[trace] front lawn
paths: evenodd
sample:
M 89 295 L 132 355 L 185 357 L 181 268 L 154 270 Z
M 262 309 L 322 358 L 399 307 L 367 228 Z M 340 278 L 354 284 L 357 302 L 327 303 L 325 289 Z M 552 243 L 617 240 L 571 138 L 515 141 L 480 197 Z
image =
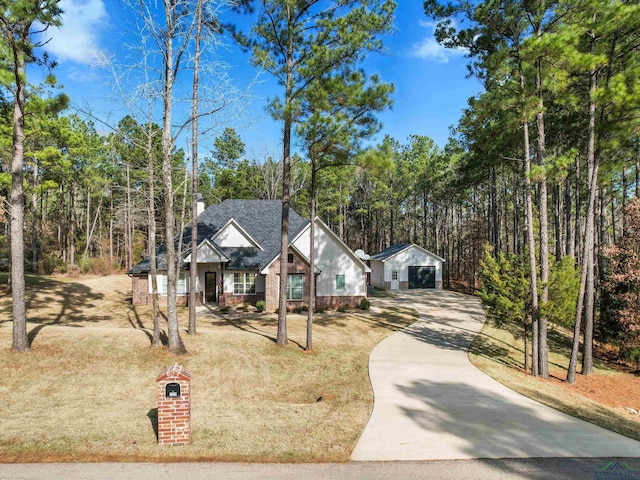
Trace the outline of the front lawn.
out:
M 130 281 L 125 275 L 73 280 L 44 277 L 30 283 L 28 291 L 28 330 L 33 341 L 31 351 L 25 354 L 11 352 L 11 300 L 3 284 L 0 288 L 0 357 L 3 367 L 0 410 L 0 462 L 77 461 L 171 461 L 184 460 L 300 462 L 305 461 L 347 461 L 367 421 L 373 404 L 367 366 L 370 351 L 386 336 L 418 320 L 413 310 L 330 313 L 317 315 L 314 330 L 314 354 L 304 354 L 306 319 L 300 315 L 289 315 L 288 329 L 290 345 L 285 349 L 275 346 L 276 318 L 272 315 L 246 314 L 220 315 L 204 310 L 199 315 L 197 337 L 182 333 L 189 355 L 182 357 L 171 356 L 163 349 L 150 349 L 150 307 L 129 305 Z M 184 447 L 158 447 L 153 427 L 156 403 L 155 380 L 162 369 L 177 361 L 192 371 L 192 445 Z M 181 326 L 186 325 L 186 309 L 180 309 Z
M 604 346 L 596 346 L 596 356 L 593 376 L 577 375 L 576 384 L 570 385 L 565 380 L 572 340 L 572 332 L 562 327 L 551 327 L 549 334 L 549 369 L 550 377 L 548 381 L 533 377 L 523 371 L 524 359 L 524 345 L 519 325 L 508 324 L 499 329 L 491 321 L 487 321 L 471 345 L 469 353 L 470 360 L 483 371 L 508 387 L 542 403 L 574 416 L 640 441 L 640 377 L 637 370 L 612 362 Z

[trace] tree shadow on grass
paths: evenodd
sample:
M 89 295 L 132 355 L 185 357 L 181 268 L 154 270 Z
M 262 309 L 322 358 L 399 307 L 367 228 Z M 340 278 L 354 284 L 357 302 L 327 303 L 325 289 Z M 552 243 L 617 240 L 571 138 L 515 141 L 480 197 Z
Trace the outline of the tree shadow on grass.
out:
M 27 313 L 27 322 L 38 324 L 27 333 L 30 346 L 43 329 L 48 326 L 58 325 L 76 327 L 82 327 L 89 323 L 94 323 L 110 318 L 108 314 L 86 314 L 87 309 L 95 307 L 94 302 L 102 300 L 105 295 L 93 291 L 88 287 L 80 283 L 59 281 L 49 277 L 29 276 L 25 293 L 25 305 Z M 2 292 L 9 301 L 0 303 L 0 324 L 12 321 L 12 305 L 7 287 L 2 285 Z
M 274 343 L 277 343 L 277 337 L 271 332 L 257 327 L 259 326 L 263 327 L 276 325 L 273 320 L 261 319 L 255 319 L 243 318 L 239 316 L 230 316 L 228 317 L 220 317 L 212 321 L 211 324 L 215 326 L 230 326 L 251 334 L 260 336 Z M 288 337 L 288 342 L 292 343 L 298 346 L 299 348 L 304 349 L 303 345 L 296 341 Z
M 131 309 L 131 311 L 127 312 L 127 319 L 133 329 L 142 331 L 148 338 L 151 343 L 153 340 L 153 327 L 149 328 L 145 327 L 144 323 L 141 318 L 136 308 L 135 307 Z M 160 341 L 163 346 L 168 346 L 168 337 L 166 331 L 161 329 L 160 332 Z M 168 318 L 166 314 L 161 309 L 159 312 L 160 317 L 167 323 Z

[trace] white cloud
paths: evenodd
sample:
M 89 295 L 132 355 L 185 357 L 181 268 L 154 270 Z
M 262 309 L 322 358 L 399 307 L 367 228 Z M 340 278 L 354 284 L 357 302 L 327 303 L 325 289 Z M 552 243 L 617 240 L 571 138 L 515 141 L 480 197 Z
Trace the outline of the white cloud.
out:
M 103 0 L 63 0 L 59 3 L 63 11 L 62 18 L 62 26 L 50 29 L 46 34 L 51 39 L 44 48 L 59 61 L 71 61 L 83 64 L 100 63 L 104 57 L 104 52 L 99 48 L 98 35 L 100 28 L 107 24 L 108 17 Z
M 434 34 L 436 26 L 435 22 L 421 20 L 419 24 L 430 31 L 425 38 L 413 44 L 410 52 L 410 56 L 439 63 L 448 63 L 451 58 L 462 56 L 467 53 L 467 49 L 461 48 L 453 48 L 455 49 L 446 48 L 436 40 Z M 457 28 L 455 21 L 452 21 L 451 27 Z

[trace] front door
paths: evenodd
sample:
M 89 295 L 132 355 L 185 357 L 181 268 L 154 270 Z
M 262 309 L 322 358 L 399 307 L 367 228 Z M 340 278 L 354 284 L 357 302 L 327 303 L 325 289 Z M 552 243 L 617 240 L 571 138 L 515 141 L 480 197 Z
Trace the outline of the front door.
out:
M 205 272 L 205 303 L 217 303 L 217 293 L 216 272 Z

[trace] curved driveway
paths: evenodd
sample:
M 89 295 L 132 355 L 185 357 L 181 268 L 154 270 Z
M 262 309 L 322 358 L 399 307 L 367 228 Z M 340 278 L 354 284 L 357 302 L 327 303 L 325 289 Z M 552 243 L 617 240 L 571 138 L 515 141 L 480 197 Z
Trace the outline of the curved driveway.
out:
M 408 328 L 387 338 L 374 349 L 370 357 L 369 369 L 375 397 L 372 415 L 352 455 L 352 460 L 408 460 L 545 457 L 640 457 L 640 443 L 552 409 L 519 394 L 496 382 L 471 364 L 467 356 L 467 348 L 483 324 L 485 317 L 476 298 L 445 291 L 405 291 L 391 298 L 375 300 L 381 304 L 412 306 L 418 310 L 421 319 Z

